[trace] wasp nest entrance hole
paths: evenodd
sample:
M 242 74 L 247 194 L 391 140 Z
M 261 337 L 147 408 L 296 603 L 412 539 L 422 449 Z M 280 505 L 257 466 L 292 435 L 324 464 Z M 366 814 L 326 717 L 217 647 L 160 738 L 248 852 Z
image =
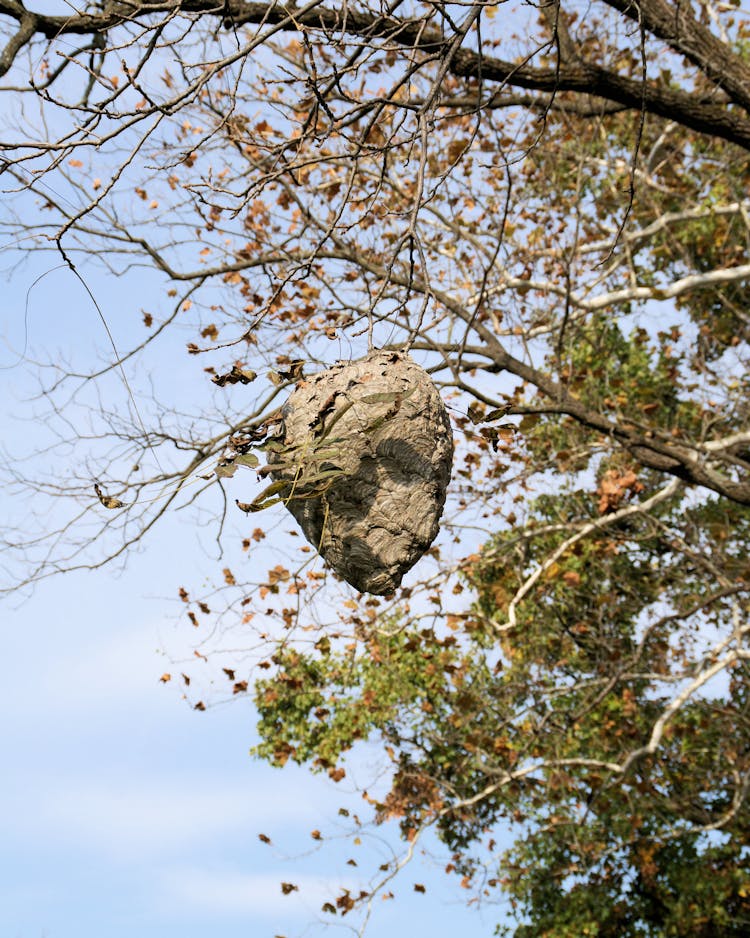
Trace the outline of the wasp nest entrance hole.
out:
M 338 364 L 299 383 L 283 408 L 282 432 L 270 446 L 269 459 L 274 480 L 285 482 L 282 497 L 307 538 L 336 573 L 360 591 L 381 595 L 395 591 L 405 573 L 423 556 L 437 534 L 451 472 L 453 452 L 452 429 L 442 400 L 429 375 L 405 353 L 376 351 L 359 360 Z

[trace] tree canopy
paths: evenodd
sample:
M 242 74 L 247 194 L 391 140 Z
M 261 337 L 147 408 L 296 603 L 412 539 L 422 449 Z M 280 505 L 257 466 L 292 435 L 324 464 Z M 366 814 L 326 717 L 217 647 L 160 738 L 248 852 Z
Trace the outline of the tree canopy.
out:
M 750 12 L 736 3 L 605 0 L 532 4 L 328 3 L 96 2 L 54 12 L 0 0 L 5 254 L 10 267 L 35 254 L 65 266 L 85 286 L 95 264 L 117 282 L 147 270 L 154 286 L 150 308 L 136 311 L 141 336 L 121 349 L 103 299 L 92 295 L 111 345 L 97 360 L 30 361 L 41 382 L 37 408 L 51 429 L 45 454 L 6 453 L 3 483 L 28 509 L 2 532 L 10 592 L 26 589 L 52 574 L 114 562 L 148 539 L 169 511 L 191 509 L 202 532 L 248 560 L 219 562 L 213 590 L 180 589 L 192 625 L 244 636 L 241 661 L 225 670 L 234 694 L 252 694 L 259 716 L 259 756 L 281 767 L 291 759 L 341 780 L 347 754 L 368 739 L 380 750 L 388 784 L 368 797 L 374 823 L 399 823 L 408 856 L 424 830 L 436 831 L 470 897 L 509 903 L 515 936 L 740 936 L 750 927 L 748 658 L 750 426 Z M 233 503 L 264 492 L 262 457 L 288 394 L 303 377 L 374 348 L 406 350 L 428 370 L 451 413 L 457 450 L 441 536 L 397 592 L 383 598 L 357 593 L 338 581 L 287 533 L 288 559 L 263 545 L 285 508 L 244 515 Z M 401 862 L 393 861 L 358 895 L 334 896 L 324 912 L 345 915 L 388 889 Z M 178 386 L 159 380 L 179 353 L 204 405 L 185 409 Z M 127 407 L 115 406 L 107 395 L 113 379 L 128 388 Z M 160 361 L 152 393 L 146 371 Z

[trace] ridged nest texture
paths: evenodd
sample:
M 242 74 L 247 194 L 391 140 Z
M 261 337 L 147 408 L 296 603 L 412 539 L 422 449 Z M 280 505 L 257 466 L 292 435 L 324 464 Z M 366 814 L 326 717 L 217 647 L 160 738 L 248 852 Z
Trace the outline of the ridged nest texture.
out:
M 362 592 L 384 595 L 395 591 L 407 571 L 422 557 L 437 535 L 452 467 L 453 443 L 450 422 L 442 400 L 430 376 L 405 353 L 375 350 L 360 360 L 339 363 L 298 383 L 284 407 L 282 428 L 268 455 L 273 479 L 287 483 L 281 497 L 307 537 L 334 572 Z

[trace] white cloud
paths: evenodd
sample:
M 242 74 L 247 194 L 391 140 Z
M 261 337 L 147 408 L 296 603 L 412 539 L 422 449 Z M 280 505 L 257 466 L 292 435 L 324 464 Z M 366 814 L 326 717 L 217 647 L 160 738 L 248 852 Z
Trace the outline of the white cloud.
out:
M 324 902 L 331 902 L 347 886 L 355 895 L 359 888 L 350 882 L 342 885 L 341 881 L 307 874 L 296 874 L 288 867 L 280 867 L 279 872 L 252 873 L 194 868 L 164 870 L 161 880 L 162 900 L 171 907 L 184 905 L 197 911 L 231 915 L 242 913 L 263 917 L 272 916 L 302 916 L 308 919 L 318 914 Z M 282 894 L 281 881 L 290 881 L 299 888 L 288 895 Z
M 256 838 L 258 833 L 275 833 L 282 826 L 314 825 L 320 821 L 322 802 L 308 790 L 313 780 L 307 779 L 307 797 L 299 798 L 299 788 L 280 779 L 265 785 L 226 787 L 214 779 L 196 781 L 203 789 L 179 779 L 155 778 L 146 783 L 112 784 L 106 779 L 75 779 L 26 793 L 18 811 L 6 814 L 0 821 L 0 828 L 6 838 L 14 832 L 20 836 L 42 837 L 46 843 L 57 839 L 124 861 L 139 856 L 171 855 L 219 839 Z
M 35 642 L 18 640 L 13 655 L 0 670 L 5 685 L 19 705 L 14 708 L 17 720 L 34 722 L 43 714 L 53 712 L 58 716 L 63 712 L 73 715 L 89 710 L 99 712 L 113 707 L 121 709 L 146 706 L 162 688 L 158 681 L 165 659 L 158 654 L 161 641 L 157 627 L 150 621 L 124 632 L 108 629 L 105 623 L 96 633 L 70 633 L 67 639 L 59 633 L 41 630 Z

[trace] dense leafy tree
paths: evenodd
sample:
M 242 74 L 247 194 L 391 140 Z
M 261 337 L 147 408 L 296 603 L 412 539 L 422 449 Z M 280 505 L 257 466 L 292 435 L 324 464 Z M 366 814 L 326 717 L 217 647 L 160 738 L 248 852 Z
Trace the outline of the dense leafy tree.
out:
M 228 547 L 237 539 L 252 561 L 223 567 L 223 584 L 195 601 L 182 589 L 193 625 L 241 629 L 248 653 L 226 673 L 236 694 L 252 691 L 259 714 L 260 756 L 281 767 L 291 759 L 341 780 L 347 754 L 364 740 L 377 741 L 388 769 L 386 789 L 369 795 L 375 824 L 395 819 L 409 848 L 428 827 L 438 832 L 465 887 L 478 897 L 507 898 L 517 917 L 516 936 L 742 935 L 750 929 L 748 658 L 750 419 L 750 216 L 750 23 L 742 6 L 648 0 L 529 6 L 404 4 L 108 3 L 54 15 L 0 0 L 7 40 L 0 62 L 16 120 L 3 143 L 11 250 L 52 251 L 83 280 L 94 257 L 117 276 L 143 264 L 158 272 L 161 294 L 142 315 L 144 337 L 112 359 L 41 368 L 46 417 L 59 435 L 47 473 L 7 460 L 8 485 L 34 499 L 18 530 L 5 530 L 5 544 L 23 564 L 12 590 L 67 569 L 102 565 L 141 541 L 169 510 L 194 503 Z M 268 483 L 252 475 L 285 396 L 304 374 L 375 346 L 406 348 L 429 369 L 451 410 L 458 445 L 442 538 L 394 596 L 358 596 L 314 564 L 311 546 L 263 554 L 267 525 L 280 518 L 281 504 L 248 519 L 232 508 Z M 205 382 L 205 410 L 185 413 L 178 388 L 162 387 L 150 404 L 140 368 L 187 329 L 195 380 Z M 115 375 L 134 389 L 131 409 L 112 406 L 90 390 Z M 324 910 L 347 913 L 386 887 L 396 863 L 358 897 L 341 895 Z

